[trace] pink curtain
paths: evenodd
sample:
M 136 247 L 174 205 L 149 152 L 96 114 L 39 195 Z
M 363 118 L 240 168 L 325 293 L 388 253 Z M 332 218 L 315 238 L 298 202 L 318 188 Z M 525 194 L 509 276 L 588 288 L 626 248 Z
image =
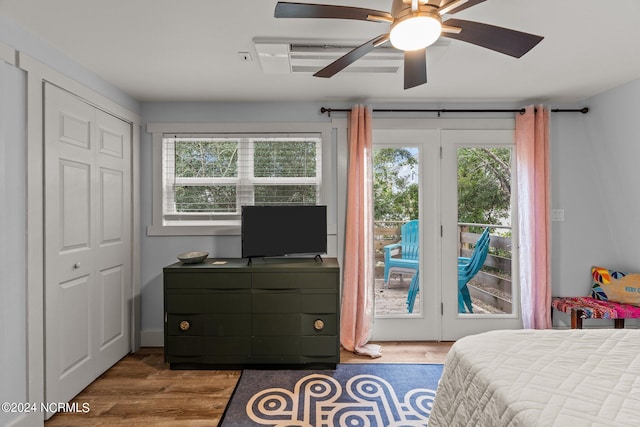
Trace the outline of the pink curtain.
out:
M 341 311 L 341 344 L 347 350 L 359 354 L 375 357 L 381 356 L 380 346 L 368 344 L 373 318 L 374 275 L 373 260 L 372 149 L 371 110 L 361 105 L 357 105 L 352 108 L 349 119 L 349 154 L 344 269 Z
M 550 194 L 549 175 L 550 171 L 549 154 L 549 111 L 540 104 L 537 109 L 532 106 L 527 107 L 524 114 L 516 115 L 516 137 L 519 225 L 519 260 L 522 314 L 524 328 L 533 329 L 544 329 L 551 328 L 551 322 L 550 235 Z

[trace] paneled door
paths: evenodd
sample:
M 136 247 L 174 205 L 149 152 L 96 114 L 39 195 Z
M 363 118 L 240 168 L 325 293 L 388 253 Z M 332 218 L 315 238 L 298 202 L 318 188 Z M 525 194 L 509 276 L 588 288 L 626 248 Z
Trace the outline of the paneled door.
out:
M 131 240 L 132 211 L 131 198 L 131 125 L 96 108 L 70 93 L 50 84 L 45 84 L 44 184 L 45 218 L 45 397 L 47 402 L 67 402 L 101 374 L 129 352 L 132 295 L 131 280 L 132 245 Z

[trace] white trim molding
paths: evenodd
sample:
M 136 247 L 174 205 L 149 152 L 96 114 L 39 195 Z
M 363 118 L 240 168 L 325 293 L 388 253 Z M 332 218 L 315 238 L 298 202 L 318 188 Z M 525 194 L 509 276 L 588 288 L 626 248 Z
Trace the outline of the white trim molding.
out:
M 15 65 L 16 57 L 16 52 L 14 48 L 2 42 L 0 42 L 0 60 L 2 60 L 7 63 L 11 65 Z

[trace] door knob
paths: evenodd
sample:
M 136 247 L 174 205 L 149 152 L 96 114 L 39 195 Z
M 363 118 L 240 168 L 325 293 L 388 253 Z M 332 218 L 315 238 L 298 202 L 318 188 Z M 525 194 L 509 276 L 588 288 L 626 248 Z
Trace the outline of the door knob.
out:
M 80 267 L 80 262 L 76 262 L 73 267 L 75 269 L 79 269 Z
M 189 330 L 190 326 L 190 325 L 189 321 L 184 320 L 180 322 L 179 326 L 182 331 L 185 331 Z
M 323 329 L 325 325 L 323 321 L 320 319 L 316 319 L 314 323 L 314 329 L 318 331 L 322 330 Z

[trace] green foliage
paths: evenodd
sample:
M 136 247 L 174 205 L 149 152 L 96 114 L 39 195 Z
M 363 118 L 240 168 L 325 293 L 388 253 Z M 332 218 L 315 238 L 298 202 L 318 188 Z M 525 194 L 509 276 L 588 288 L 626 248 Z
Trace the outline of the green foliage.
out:
M 511 192 L 511 150 L 507 148 L 459 148 L 458 153 L 458 208 L 459 222 L 487 224 L 498 224 L 509 217 Z M 378 148 L 374 150 L 373 169 L 375 221 L 405 221 L 418 218 L 419 207 L 418 192 L 418 165 L 417 150 L 409 148 Z
M 298 140 L 253 139 L 253 152 L 250 158 L 247 152 L 240 152 L 242 146 L 240 139 L 214 138 L 175 138 L 175 177 L 182 180 L 174 185 L 176 212 L 213 212 L 220 213 L 237 211 L 237 198 L 238 184 L 225 184 L 212 185 L 206 180 L 188 180 L 188 178 L 238 178 L 242 166 L 247 174 L 253 172 L 254 178 L 302 178 L 315 177 L 317 172 L 316 141 Z M 253 184 L 254 204 L 317 204 L 317 185 L 281 184 Z
M 175 191 L 176 205 L 176 212 L 215 212 L 220 213 L 236 211 L 236 187 L 233 185 L 221 185 L 219 186 L 178 186 L 174 187 Z
M 374 207 L 375 221 L 404 221 L 418 218 L 419 209 L 418 166 L 417 150 L 405 148 L 379 148 L 374 150 L 373 167 Z
M 315 205 L 317 198 L 315 185 L 256 185 L 254 188 L 255 205 L 286 204 Z
M 175 143 L 175 158 L 176 176 L 185 178 L 198 177 L 233 177 L 237 176 L 238 170 L 237 160 L 238 160 L 238 141 L 219 141 L 213 140 L 199 139 L 197 140 L 180 141 Z
M 316 177 L 316 143 L 305 141 L 259 141 L 254 143 L 254 177 Z
M 459 148 L 458 153 L 458 208 L 459 222 L 472 223 L 498 224 L 504 219 L 508 218 L 510 213 L 511 183 L 511 150 L 507 148 Z

